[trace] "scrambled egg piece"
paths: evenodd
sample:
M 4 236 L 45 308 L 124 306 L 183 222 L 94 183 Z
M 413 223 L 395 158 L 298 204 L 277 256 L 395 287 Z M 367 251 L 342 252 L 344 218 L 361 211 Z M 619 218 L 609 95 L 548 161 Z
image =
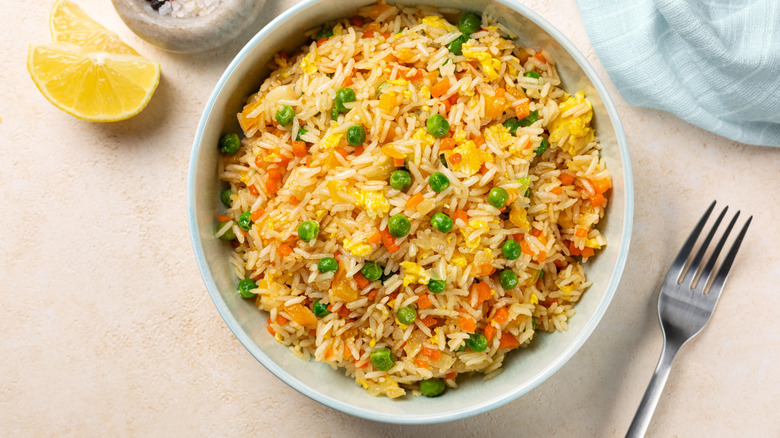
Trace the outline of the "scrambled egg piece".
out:
M 451 261 L 452 263 L 461 268 L 465 268 L 466 267 L 468 263 L 467 259 L 463 256 L 461 255 L 462 256 L 457 256 L 452 258 Z
M 530 297 L 530 298 L 529 302 L 534 305 L 539 303 L 539 300 L 536 294 L 534 293 L 532 293 Z
M 451 162 L 449 159 L 455 153 L 460 154 L 461 160 L 456 163 L 451 164 L 451 168 L 457 171 L 465 173 L 469 176 L 471 176 L 478 172 L 483 164 L 487 162 L 491 163 L 495 162 L 492 154 L 479 149 L 473 141 L 469 140 L 453 149 L 447 159 Z
M 595 238 L 593 239 L 586 239 L 585 243 L 584 244 L 585 247 L 589 247 L 595 249 L 600 249 L 601 247 L 598 243 L 596 239 Z
M 549 140 L 552 143 L 557 143 L 568 134 L 569 136 L 566 144 L 568 145 L 568 152 L 574 155 L 576 145 L 585 138 L 586 144 L 594 140 L 594 130 L 589 126 L 593 115 L 591 102 L 585 97 L 584 91 L 580 91 L 573 96 L 569 96 L 566 101 L 559 105 L 559 109 L 562 114 L 573 107 L 584 103 L 588 109 L 586 112 L 578 116 L 558 117 L 549 124 L 548 128 L 550 133 Z
M 371 252 L 371 246 L 368 244 L 360 242 L 353 242 L 350 238 L 345 238 L 343 242 L 343 246 L 344 250 L 348 251 L 353 255 L 357 257 L 364 257 L 368 256 Z
M 392 80 L 388 80 L 387 83 L 393 85 L 402 86 L 404 87 L 408 85 L 408 81 L 404 79 L 394 79 Z
M 322 148 L 327 149 L 336 148 L 339 144 L 341 140 L 344 135 L 343 133 L 331 133 L 322 140 L 320 144 Z
M 574 286 L 559 286 L 559 290 L 561 290 L 564 294 L 566 297 L 570 296 L 574 289 Z
M 485 129 L 484 134 L 487 139 L 491 139 L 501 147 L 514 138 L 508 128 L 500 124 L 496 124 Z
M 345 200 L 338 193 L 343 190 L 345 186 L 345 183 L 336 180 L 332 180 L 328 181 L 326 185 L 329 192 L 333 201 L 339 203 L 337 202 L 342 202 Z
M 409 261 L 404 261 L 400 263 L 404 271 L 403 285 L 406 286 L 413 283 L 418 283 L 426 285 L 430 282 L 430 276 L 428 272 L 420 265 L 416 263 Z
M 352 194 L 357 198 L 356 205 L 363 208 L 372 219 L 376 218 L 377 216 L 381 217 L 389 212 L 390 208 L 389 203 L 382 192 L 361 190 Z
M 419 141 L 423 147 L 432 146 L 436 139 L 423 128 L 419 128 L 413 135 L 413 139 Z
M 477 51 L 472 49 L 476 43 L 470 41 L 463 44 L 462 49 L 463 56 L 470 60 L 475 60 L 479 62 L 483 71 L 489 80 L 492 81 L 499 78 L 499 72 L 501 65 L 500 60 L 492 57 L 488 51 Z
M 469 249 L 474 250 L 478 247 L 481 241 L 481 235 L 474 235 L 477 231 L 488 228 L 488 224 L 484 221 L 478 220 L 472 220 L 468 222 L 468 226 L 460 229 L 461 233 L 462 233 L 465 240 L 466 245 Z
M 424 24 L 431 27 L 436 28 L 442 29 L 448 32 L 458 31 L 458 28 L 443 18 L 438 16 L 426 16 L 420 21 Z M 430 36 L 429 31 L 425 29 L 426 34 Z
M 314 52 L 310 52 L 304 56 L 301 62 L 301 69 L 304 73 L 309 74 L 313 73 L 317 71 L 317 61 Z

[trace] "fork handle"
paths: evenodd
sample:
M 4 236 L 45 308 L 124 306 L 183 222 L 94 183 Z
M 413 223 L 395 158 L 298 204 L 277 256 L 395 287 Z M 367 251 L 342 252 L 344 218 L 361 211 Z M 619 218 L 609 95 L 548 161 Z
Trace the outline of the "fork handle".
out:
M 670 372 L 672 364 L 677 353 L 681 345 L 675 345 L 664 340 L 664 344 L 661 356 L 656 368 L 626 435 L 627 438 L 639 438 L 644 436 L 652 417 Z

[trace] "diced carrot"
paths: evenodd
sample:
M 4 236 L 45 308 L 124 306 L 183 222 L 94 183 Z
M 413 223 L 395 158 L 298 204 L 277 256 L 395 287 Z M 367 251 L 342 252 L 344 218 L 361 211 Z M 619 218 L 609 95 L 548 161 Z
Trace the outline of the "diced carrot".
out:
M 611 186 L 611 181 L 607 178 L 604 178 L 596 180 L 589 180 L 594 189 L 597 194 L 602 194 L 609 190 Z
M 380 232 L 376 232 L 370 236 L 367 240 L 368 243 L 373 244 L 379 243 L 381 240 L 381 234 Z
M 459 319 L 459 324 L 461 328 L 465 331 L 469 333 L 474 333 L 476 329 L 476 323 L 472 317 L 468 316 L 464 316 Z
M 348 358 L 352 356 L 352 352 L 351 351 L 346 344 L 343 348 L 343 357 Z
M 522 253 L 527 254 L 532 256 L 533 254 L 533 252 L 528 244 L 525 240 L 524 240 L 520 242 Z
M 395 237 L 390 234 L 386 228 L 380 231 L 381 235 L 383 244 L 389 253 L 393 253 L 399 250 L 400 246 L 396 242 Z
M 351 314 L 351 310 L 350 310 L 344 305 L 342 305 L 339 309 L 337 313 L 342 318 L 346 318 Z
M 367 296 L 368 300 L 374 300 L 378 292 L 378 290 L 376 289 L 374 289 L 370 291 Z
M 394 166 L 397 167 L 403 167 L 405 163 L 405 159 L 401 158 L 394 158 Z
M 417 303 L 419 309 L 425 309 L 430 307 L 434 305 L 432 303 L 430 300 L 429 296 L 426 294 L 421 294 L 418 299 Z
M 513 188 L 508 188 L 510 189 L 507 189 L 508 194 L 507 205 L 510 205 L 519 198 L 519 193 L 517 189 Z
M 556 267 L 560 269 L 560 268 L 564 268 L 566 265 L 565 261 L 557 259 L 553 262 Z
M 415 365 L 420 368 L 428 369 L 429 367 L 429 365 L 428 361 L 420 359 L 416 359 L 418 360 L 415 360 Z
M 445 100 L 444 100 L 440 103 L 442 103 L 444 107 L 444 111 L 445 115 L 449 113 L 452 105 L 449 100 L 449 99 Z
M 552 299 L 548 299 L 540 301 L 539 304 L 540 304 L 545 307 L 549 307 L 548 308 L 554 304 L 558 304 L 559 302 L 560 301 L 556 298 Z
M 581 250 L 575 246 L 574 242 L 569 242 L 569 250 L 570 254 L 575 256 L 580 255 L 581 255 Z
M 346 149 L 342 147 L 339 147 L 335 149 L 345 160 L 349 154 L 347 150 Z
M 529 103 L 530 102 L 526 101 L 515 106 L 514 108 L 516 115 L 517 118 L 520 119 L 527 117 L 530 113 Z
M 441 350 L 425 347 L 423 347 L 421 352 L 424 356 L 428 357 L 433 361 L 438 361 L 441 356 Z
M 595 253 L 593 249 L 594 248 L 586 247 L 582 249 L 581 252 L 582 257 L 592 257 Z
M 561 181 L 562 185 L 567 186 L 573 184 L 575 177 L 571 174 L 567 172 L 562 172 L 559 177 L 560 181 Z
M 263 157 L 259 156 L 255 157 L 254 163 L 256 167 L 262 168 L 266 167 L 269 163 L 264 160 Z
M 519 243 L 523 241 L 524 239 L 524 234 L 522 233 L 517 233 L 512 236 L 513 240 L 514 240 Z
M 441 141 L 439 149 L 441 151 L 449 150 L 454 148 L 456 144 L 456 141 L 451 137 L 446 137 L 441 140 Z
M 326 352 L 325 357 L 325 359 L 329 359 L 333 356 L 335 355 L 335 350 L 331 349 L 330 349 Z
M 475 283 L 472 289 L 472 293 L 476 297 L 476 301 L 475 308 L 480 306 L 492 296 L 492 293 L 489 285 L 485 282 L 479 282 Z
M 482 164 L 480 168 L 480 172 L 483 176 L 484 175 L 488 172 L 488 169 L 486 165 L 484 164 Z
M 506 323 L 508 320 L 508 312 L 506 307 L 500 307 L 495 313 L 493 319 L 496 323 L 500 325 Z
M 490 342 L 495 335 L 496 333 L 496 329 L 492 324 L 488 324 L 485 328 L 484 331 L 484 335 L 487 341 Z
M 257 222 L 264 214 L 265 216 L 265 211 L 263 208 L 259 208 L 251 213 L 250 218 L 252 222 Z
M 290 204 L 293 205 L 297 205 L 301 202 L 300 201 L 296 196 L 292 195 L 290 198 Z
M 368 362 L 365 362 L 359 365 L 356 365 L 356 368 L 360 369 L 365 368 L 368 366 Z
M 317 42 L 317 46 L 319 47 L 327 41 L 329 39 L 326 37 L 322 37 L 324 38 L 320 38 Z
M 364 277 L 361 273 L 357 273 L 354 277 L 355 280 L 359 288 L 363 289 L 364 288 L 370 284 L 370 281 Z
M 546 251 L 539 251 L 539 252 L 536 257 L 536 261 L 540 263 L 543 263 L 547 256 Z
M 445 375 L 446 378 L 451 380 L 456 378 L 458 374 L 457 372 L 450 372 Z
M 411 70 L 409 71 L 404 75 L 406 79 L 410 80 L 419 79 L 423 77 L 424 73 L 421 69 L 414 69 L 414 73 L 411 72 Z
M 278 192 L 278 184 L 277 180 L 272 179 L 268 178 L 265 183 L 265 187 L 266 193 L 270 194 L 274 194 Z
M 345 78 L 343 82 L 343 87 L 347 87 L 353 84 L 353 80 L 351 76 L 349 76 Z
M 438 324 L 439 321 L 435 318 L 431 316 L 428 316 L 421 319 L 421 322 L 429 328 Z
M 309 331 L 309 335 L 312 336 L 316 336 L 316 329 L 312 329 Z
M 286 318 L 281 315 L 277 315 L 276 322 L 277 324 L 282 325 L 286 324 L 288 322 L 287 318 Z
M 549 191 L 552 193 L 558 195 L 562 194 L 562 190 L 561 186 L 555 186 Z
M 487 118 L 497 118 L 501 116 L 508 104 L 506 99 L 504 96 L 504 88 L 500 88 L 495 91 L 493 96 L 485 94 L 484 97 L 484 116 Z
M 489 263 L 485 263 L 480 266 L 480 268 L 479 275 L 486 276 L 492 275 L 495 271 L 495 268 Z
M 590 198 L 591 204 L 595 207 L 599 206 L 605 203 L 607 201 L 606 200 L 602 194 L 596 194 Z
M 306 159 L 306 166 L 308 167 L 312 167 L 312 158 L 311 156 L 307 156 Z
M 254 184 L 247 186 L 249 193 L 256 196 L 259 195 L 259 192 L 257 188 Z
M 276 250 L 277 254 L 281 257 L 285 257 L 290 255 L 294 252 L 291 246 L 285 243 L 282 243 Z
M 452 164 L 456 164 L 460 162 L 462 159 L 462 155 L 459 153 L 455 153 L 450 156 L 449 160 Z
M 455 105 L 457 103 L 460 96 L 456 93 L 457 94 L 453 94 L 448 100 L 449 101 L 451 105 Z
M 531 233 L 533 237 L 538 237 L 542 234 L 542 230 L 537 228 L 534 228 Z
M 575 230 L 575 236 L 578 237 L 583 237 L 581 238 L 587 237 L 588 232 L 587 229 L 579 227 L 578 226 Z
M 306 143 L 302 141 L 293 141 L 292 144 L 293 154 L 297 157 L 304 157 L 307 153 Z
M 438 97 L 442 95 L 448 91 L 450 87 L 449 79 L 445 77 L 440 81 L 431 87 L 430 92 L 433 97 Z
M 499 348 L 503 348 L 512 349 L 520 346 L 518 339 L 513 335 L 507 332 L 503 332 L 499 341 Z
M 359 156 L 363 153 L 365 149 L 364 146 L 360 145 L 355 147 L 354 152 L 355 156 Z
M 409 199 L 406 204 L 407 209 L 408 208 L 414 208 L 421 203 L 424 199 L 423 195 L 420 193 L 416 193 L 416 194 L 409 198 Z
M 272 326 L 267 326 L 267 331 L 273 336 L 277 335 L 276 334 L 276 333 Z
M 457 210 L 454 216 L 456 220 L 459 219 L 463 221 L 463 222 L 467 224 L 468 222 L 468 217 L 467 213 L 463 210 L 459 210 L 461 209 Z
M 282 179 L 282 177 L 281 173 L 278 168 L 274 167 L 268 170 L 268 177 L 269 179 L 278 181 Z
M 366 30 L 363 34 L 363 38 L 370 38 L 374 37 L 374 31 L 369 29 L 370 30 Z
M 230 217 L 226 215 L 221 215 L 221 214 L 217 216 L 217 220 L 220 222 L 226 222 L 231 220 L 231 218 Z
M 544 63 L 547 63 L 547 61 L 545 57 L 541 51 L 537 51 L 533 56 L 538 60 Z
M 479 135 L 480 136 L 475 136 L 473 140 L 476 146 L 479 147 L 485 144 L 485 140 L 483 136 Z
M 350 20 L 350 22 L 353 26 L 362 27 L 364 24 L 363 17 L 355 15 L 357 16 L 353 16 Z

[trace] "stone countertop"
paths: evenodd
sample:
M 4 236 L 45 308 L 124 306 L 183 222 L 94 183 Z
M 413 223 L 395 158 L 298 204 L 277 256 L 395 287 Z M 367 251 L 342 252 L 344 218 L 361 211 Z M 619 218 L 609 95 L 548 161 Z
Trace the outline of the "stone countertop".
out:
M 776 410 L 780 402 L 780 325 L 775 308 L 780 300 L 779 216 L 780 148 L 747 146 L 707 133 L 666 113 L 628 106 L 614 90 L 587 38 L 575 1 L 523 1 L 566 33 L 595 66 L 615 98 L 628 137 L 636 186 L 634 229 L 631 250 L 618 292 L 599 327 L 576 355 L 550 379 L 516 401 L 481 416 L 439 425 L 406 427 L 376 423 L 343 414 L 307 399 L 270 374 L 238 343 L 213 306 L 195 264 L 188 233 L 185 194 L 189 153 L 200 113 L 219 75 L 250 36 L 248 32 L 226 48 L 196 55 L 169 54 L 143 42 L 125 27 L 108 1 L 79 0 L 92 17 L 116 32 L 140 53 L 163 64 L 163 76 L 153 100 L 139 116 L 113 124 L 92 124 L 78 120 L 51 106 L 36 89 L 25 68 L 28 43 L 51 40 L 47 24 L 51 0 L 33 0 L 6 4 L 6 23 L 1 27 L 0 174 L 0 428 L 4 436 L 297 436 L 365 437 L 423 436 L 427 438 L 460 436 L 623 437 L 659 357 L 662 340 L 656 314 L 657 287 L 689 230 L 714 198 L 755 217 L 716 312 L 705 331 L 679 354 L 647 436 L 780 436 Z M 294 2 L 268 1 L 256 29 Z

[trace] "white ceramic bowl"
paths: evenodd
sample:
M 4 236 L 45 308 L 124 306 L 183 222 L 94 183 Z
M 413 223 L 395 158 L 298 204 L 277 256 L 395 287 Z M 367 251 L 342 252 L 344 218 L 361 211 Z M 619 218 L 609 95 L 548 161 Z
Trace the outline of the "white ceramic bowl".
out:
M 280 50 L 294 50 L 304 44 L 303 32 L 329 20 L 353 15 L 356 9 L 372 0 L 309 0 L 289 9 L 259 32 L 237 55 L 218 82 L 204 110 L 196 135 L 189 169 L 188 198 L 191 235 L 198 264 L 209 293 L 224 320 L 247 350 L 271 372 L 301 393 L 321 403 L 350 414 L 378 421 L 412 424 L 431 423 L 463 418 L 493 409 L 527 392 L 552 375 L 580 348 L 599 322 L 614 295 L 625 263 L 630 239 L 633 211 L 632 176 L 624 132 L 614 105 L 603 84 L 585 58 L 563 34 L 531 10 L 513 0 L 487 0 L 482 11 L 497 17 L 518 35 L 520 41 L 528 46 L 546 48 L 555 58 L 566 90 L 585 90 L 593 105 L 595 125 L 603 147 L 603 155 L 613 179 L 606 218 L 600 225 L 609 243 L 587 266 L 587 274 L 593 285 L 579 301 L 567 332 L 538 336 L 531 347 L 508 355 L 502 374 L 486 382 L 477 376 L 459 381 L 460 388 L 435 399 L 408 397 L 402 400 L 371 397 L 351 379 L 321 363 L 301 361 L 267 333 L 265 316 L 250 302 L 242 299 L 236 292 L 237 280 L 229 263 L 230 246 L 213 237 L 216 216 L 220 210 L 219 192 L 224 187 L 217 177 L 218 139 L 224 132 L 240 132 L 236 119 L 246 97 L 257 90 L 268 72 L 267 66 L 274 53 Z M 473 11 L 469 0 L 423 0 L 427 3 Z M 402 4 L 421 3 L 413 0 L 401 0 Z

